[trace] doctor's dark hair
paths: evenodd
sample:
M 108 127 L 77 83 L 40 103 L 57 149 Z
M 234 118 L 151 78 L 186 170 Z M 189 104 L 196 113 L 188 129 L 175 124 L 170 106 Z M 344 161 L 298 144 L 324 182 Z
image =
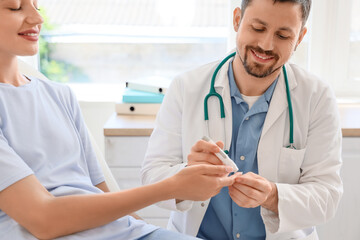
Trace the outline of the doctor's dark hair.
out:
M 282 3 L 283 2 L 291 2 L 300 5 L 302 10 L 302 20 L 303 24 L 302 25 L 304 26 L 308 18 L 310 13 L 311 5 L 312 0 L 273 0 L 273 2 L 274 4 L 278 2 Z M 241 12 L 242 16 L 243 16 L 247 7 L 251 2 L 251 0 L 242 0 L 241 7 Z

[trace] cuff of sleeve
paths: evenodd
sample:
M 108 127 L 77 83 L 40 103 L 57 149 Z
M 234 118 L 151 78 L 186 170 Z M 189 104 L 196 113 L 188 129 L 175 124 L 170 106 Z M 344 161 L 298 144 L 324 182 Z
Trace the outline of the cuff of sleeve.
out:
M 159 207 L 173 211 L 178 211 L 183 212 L 188 210 L 192 208 L 193 204 L 193 201 L 187 200 L 185 200 L 177 204 L 175 199 L 170 199 L 172 200 L 163 201 L 156 204 L 159 206 Z
M 271 233 L 275 233 L 279 232 L 280 226 L 280 218 L 282 209 L 280 209 L 280 203 L 282 199 L 281 192 L 282 192 L 281 185 L 282 184 L 276 184 L 278 191 L 278 210 L 279 214 L 274 213 L 274 212 L 262 207 L 261 208 L 261 213 L 265 226 L 266 230 Z
M 279 229 L 280 225 L 280 220 L 276 213 L 262 207 L 261 208 L 261 213 L 265 226 L 266 230 L 271 233 L 277 233 Z
M 292 231 L 297 228 L 295 228 L 291 227 L 290 220 L 287 215 L 288 215 L 289 209 L 286 210 L 286 205 L 288 209 L 290 207 L 287 203 L 291 202 L 286 193 L 291 191 L 289 190 L 290 186 L 289 184 L 285 184 L 277 183 L 278 195 L 278 215 L 271 211 L 263 208 L 262 207 L 261 212 L 266 229 L 271 233 L 278 233 Z
M 100 174 L 102 175 L 97 176 L 99 177 L 93 178 L 91 179 L 94 186 L 95 186 L 103 182 L 106 182 L 106 180 L 104 176 L 105 175 Z
M 30 169 L 21 169 L 16 173 L 12 174 L 13 176 L 8 178 L 1 182 L 0 183 L 0 192 L 17 182 L 21 180 L 30 175 L 34 174 L 32 170 Z
M 176 210 L 182 212 L 186 211 L 191 209 L 193 205 L 193 201 L 189 200 L 185 200 L 177 204 L 176 205 Z

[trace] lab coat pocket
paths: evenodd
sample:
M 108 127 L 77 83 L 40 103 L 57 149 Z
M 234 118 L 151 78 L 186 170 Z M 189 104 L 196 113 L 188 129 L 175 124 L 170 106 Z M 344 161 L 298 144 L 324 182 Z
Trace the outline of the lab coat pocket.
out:
M 278 174 L 279 172 L 278 181 L 281 183 L 286 183 L 295 184 L 299 182 L 299 180 L 301 173 L 301 165 L 302 165 L 306 149 L 307 148 L 301 149 L 292 149 L 284 147 L 281 150 L 280 154 L 279 165 L 279 169 Z

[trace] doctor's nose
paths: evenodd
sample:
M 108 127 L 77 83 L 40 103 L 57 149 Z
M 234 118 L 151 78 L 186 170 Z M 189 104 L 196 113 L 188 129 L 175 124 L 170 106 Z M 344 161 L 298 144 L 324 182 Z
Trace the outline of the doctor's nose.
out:
M 272 51 L 274 47 L 273 39 L 273 35 L 269 33 L 262 35 L 262 37 L 258 42 L 258 46 L 264 50 L 265 51 Z

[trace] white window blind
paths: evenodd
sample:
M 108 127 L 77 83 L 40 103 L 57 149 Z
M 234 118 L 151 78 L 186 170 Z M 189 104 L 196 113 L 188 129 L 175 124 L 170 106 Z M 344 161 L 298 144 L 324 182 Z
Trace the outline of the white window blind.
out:
M 331 84 L 338 98 L 360 98 L 360 14 L 360 0 L 313 0 L 312 5 L 311 14 L 307 24 L 308 30 L 307 36 L 301 44 L 299 49 L 295 53 L 291 61 L 295 62 L 320 77 L 325 81 Z M 242 0 L 230 0 L 232 7 L 240 6 Z
M 44 29 L 43 35 L 51 50 L 47 56 L 51 60 L 59 62 L 69 73 L 60 79 L 68 82 L 87 83 L 123 83 L 127 81 L 143 79 L 156 76 L 171 78 L 180 73 L 192 68 L 220 58 L 226 53 L 227 43 L 228 1 L 219 0 L 79 0 L 40 0 L 40 6 L 48 16 L 48 22 L 52 25 L 52 29 Z M 50 69 L 52 64 L 46 64 Z

